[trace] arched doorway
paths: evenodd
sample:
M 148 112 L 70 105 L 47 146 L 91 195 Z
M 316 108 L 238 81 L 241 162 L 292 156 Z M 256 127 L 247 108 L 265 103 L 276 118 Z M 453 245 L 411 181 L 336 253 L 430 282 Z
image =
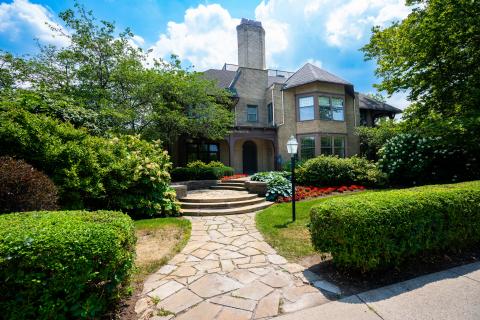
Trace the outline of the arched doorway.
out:
M 246 141 L 243 145 L 242 151 L 243 157 L 243 173 L 250 174 L 256 173 L 258 169 L 257 168 L 257 148 L 255 143 L 251 141 Z

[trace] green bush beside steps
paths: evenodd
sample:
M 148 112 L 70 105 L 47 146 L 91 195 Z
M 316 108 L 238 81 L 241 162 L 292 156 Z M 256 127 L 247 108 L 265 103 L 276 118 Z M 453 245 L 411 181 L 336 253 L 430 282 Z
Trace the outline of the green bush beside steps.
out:
M 128 282 L 134 264 L 135 246 L 135 238 L 133 222 L 127 215 L 118 212 L 108 211 L 87 212 L 83 211 L 43 211 L 0 215 L 0 319 L 89 319 L 100 318 L 121 295 Z
M 342 267 L 364 271 L 368 271 L 388 267 L 397 266 L 408 258 L 414 257 L 423 253 L 440 252 L 473 246 L 480 243 L 480 181 L 443 185 L 432 185 L 406 189 L 373 192 L 329 199 L 312 208 L 310 213 L 311 217 L 310 231 L 314 247 L 321 252 L 330 252 L 335 263 Z
M 234 168 L 226 166 L 221 162 L 217 161 L 213 161 L 206 163 L 198 160 L 188 163 L 187 167 L 180 167 L 174 168 L 171 172 L 172 181 L 204 180 L 216 180 L 220 179 L 225 176 L 229 176 L 234 174 Z

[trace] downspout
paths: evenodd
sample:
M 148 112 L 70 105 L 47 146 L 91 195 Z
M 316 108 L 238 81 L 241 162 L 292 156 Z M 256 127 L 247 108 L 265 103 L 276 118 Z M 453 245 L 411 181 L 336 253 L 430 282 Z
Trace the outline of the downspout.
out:
M 272 125 L 275 126 L 275 109 L 274 96 L 274 92 L 275 84 L 273 84 L 272 91 L 271 90 L 272 102 Z
M 284 92 L 282 88 L 281 92 L 282 91 L 281 99 L 282 111 L 282 123 L 278 125 L 278 127 L 284 125 L 285 121 L 285 117 L 284 100 Z

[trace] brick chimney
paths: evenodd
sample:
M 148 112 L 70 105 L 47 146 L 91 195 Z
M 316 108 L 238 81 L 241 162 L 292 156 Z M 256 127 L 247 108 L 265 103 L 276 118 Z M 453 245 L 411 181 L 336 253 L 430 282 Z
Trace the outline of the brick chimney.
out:
M 262 26 L 261 22 L 242 18 L 240 25 L 236 27 L 237 31 L 238 49 L 238 63 L 239 67 L 244 67 L 264 70 L 266 69 L 265 56 L 265 31 Z

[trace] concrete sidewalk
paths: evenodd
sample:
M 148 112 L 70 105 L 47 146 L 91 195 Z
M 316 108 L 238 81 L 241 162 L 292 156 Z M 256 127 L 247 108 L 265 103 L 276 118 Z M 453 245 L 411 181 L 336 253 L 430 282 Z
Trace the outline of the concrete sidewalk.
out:
M 422 320 L 426 319 L 443 320 L 449 319 L 480 320 L 480 262 L 478 262 L 423 276 L 381 288 L 355 295 L 336 301 L 275 318 L 279 320 L 311 320 L 315 319 L 322 320 L 344 320 L 348 319 L 363 320 L 404 320 L 409 319 Z

